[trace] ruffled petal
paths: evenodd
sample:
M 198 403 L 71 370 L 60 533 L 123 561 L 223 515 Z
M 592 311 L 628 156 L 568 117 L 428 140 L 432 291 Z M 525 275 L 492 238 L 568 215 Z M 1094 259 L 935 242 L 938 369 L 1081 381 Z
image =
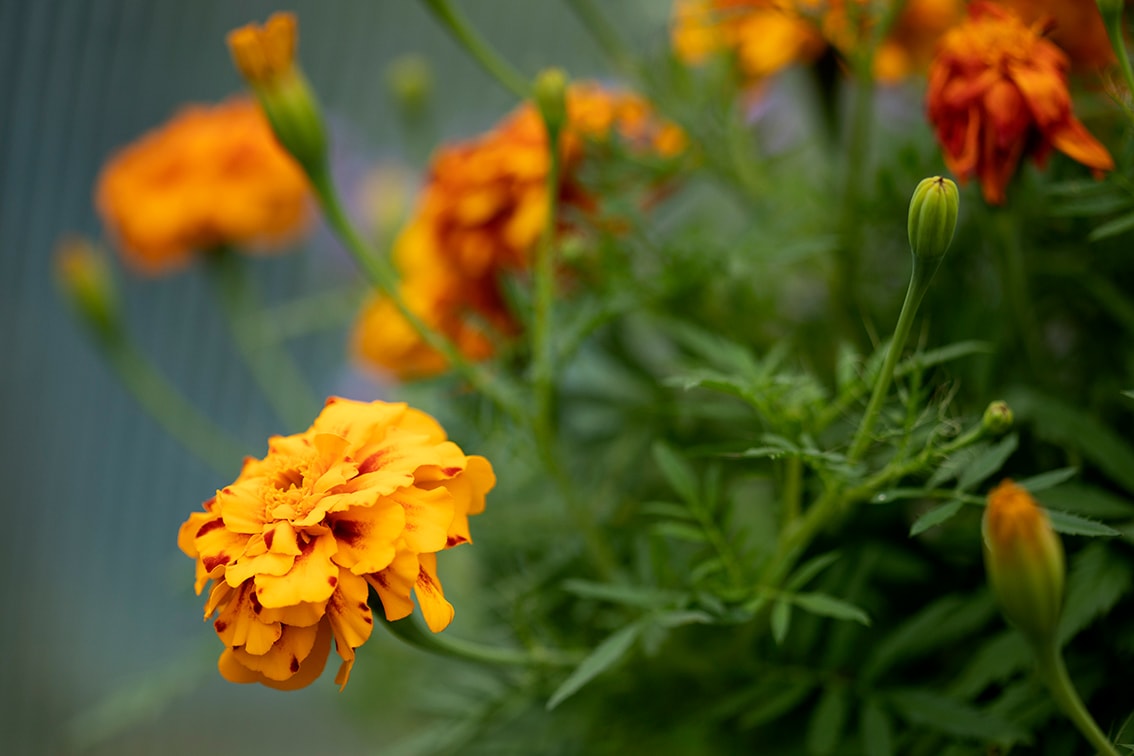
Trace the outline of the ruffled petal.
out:
M 395 557 L 395 542 L 404 530 L 406 522 L 406 510 L 394 500 L 386 499 L 374 506 L 353 507 L 343 512 L 330 515 L 328 522 L 339 547 L 333 561 L 359 575 L 376 572 L 386 568 Z
M 337 545 L 333 536 L 329 533 L 313 537 L 301 547 L 301 554 L 295 558 L 291 570 L 283 575 L 257 574 L 255 578 L 256 594 L 263 606 L 275 608 L 306 602 L 314 603 L 325 602 L 334 591 L 338 578 L 339 567 L 333 563 L 332 558 L 337 550 Z

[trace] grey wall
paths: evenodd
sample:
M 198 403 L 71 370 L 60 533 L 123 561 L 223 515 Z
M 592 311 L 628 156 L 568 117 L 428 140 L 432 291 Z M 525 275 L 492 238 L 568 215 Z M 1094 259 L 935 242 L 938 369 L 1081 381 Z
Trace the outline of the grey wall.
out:
M 217 487 L 230 481 L 238 466 L 220 474 L 191 457 L 142 412 L 102 363 L 59 301 L 52 280 L 51 251 L 62 232 L 102 235 L 91 205 L 91 188 L 103 159 L 114 149 L 168 118 L 184 101 L 215 101 L 240 88 L 222 41 L 227 30 L 280 8 L 262 0 L 0 0 L 0 498 L 7 527 L 0 559 L 0 728 L 3 753 L 315 753 L 368 751 L 374 748 L 347 717 L 343 697 L 328 680 L 293 695 L 224 683 L 213 667 L 219 647 L 191 590 L 192 563 L 176 550 L 176 527 Z M 412 0 L 291 2 L 301 19 L 302 57 L 345 144 L 336 157 L 345 177 L 357 176 L 368 162 L 397 155 L 400 142 L 381 81 L 385 63 L 406 51 L 426 54 L 438 77 L 438 130 L 445 136 L 468 135 L 487 127 L 512 105 L 511 97 L 487 79 Z M 267 434 L 281 430 L 234 354 L 201 271 L 150 281 L 124 274 L 120 280 L 134 337 L 188 396 L 261 455 Z M 563 3 L 555 0 L 470 0 L 458 3 L 525 73 L 559 63 L 578 76 L 602 72 L 597 51 Z M 350 271 L 325 233 L 316 233 L 305 255 L 255 264 L 257 281 L 274 301 L 340 284 Z M 291 345 L 320 394 L 342 392 L 368 399 L 380 390 L 343 368 L 344 327 Z M 610 4 L 642 43 L 659 42 L 668 0 L 627 0 Z

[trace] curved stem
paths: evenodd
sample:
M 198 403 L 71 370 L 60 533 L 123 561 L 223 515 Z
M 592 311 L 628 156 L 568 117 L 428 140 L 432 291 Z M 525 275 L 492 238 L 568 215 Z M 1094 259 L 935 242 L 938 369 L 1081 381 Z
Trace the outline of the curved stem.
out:
M 591 0 L 566 0 L 568 4 L 582 23 L 594 38 L 603 52 L 615 67 L 624 74 L 629 75 L 637 74 L 633 56 L 614 27 L 607 20 Z
M 1054 636 L 1045 642 L 1035 647 L 1039 673 L 1056 703 L 1062 711 L 1097 752 L 1106 756 L 1118 756 L 1118 752 L 1098 726 L 1079 696 L 1067 672 L 1063 658 Z
M 533 365 L 532 370 L 536 409 L 535 422 L 537 435 L 552 435 L 554 424 L 554 357 L 552 339 L 552 312 L 554 296 L 555 256 L 555 245 L 558 228 L 558 213 L 561 158 L 559 147 L 560 128 L 545 121 L 548 140 L 549 168 L 545 183 L 547 195 L 547 214 L 543 230 L 535 252 L 535 291 L 533 321 Z
M 277 340 L 260 338 L 255 318 L 263 309 L 242 268 L 243 261 L 231 249 L 219 248 L 208 255 L 208 269 L 211 280 L 216 287 L 222 308 L 237 348 L 258 386 L 279 419 L 287 425 L 289 432 L 297 432 L 307 427 L 319 409 L 319 403 L 314 393 L 283 346 Z
M 499 380 L 478 365 L 467 360 L 455 345 L 441 334 L 429 327 L 407 304 L 398 291 L 397 275 L 388 259 L 371 250 L 348 219 L 329 174 L 325 171 L 309 176 L 314 191 L 328 223 L 372 284 L 394 304 L 399 313 L 430 347 L 441 353 L 452 367 L 480 393 L 490 399 L 514 418 L 522 420 L 525 414 Z
M 448 0 L 421 0 L 431 12 L 476 61 L 499 83 L 521 99 L 528 99 L 530 92 L 530 83 L 483 39 L 477 33 L 465 18 L 456 11 Z
M 576 665 L 583 658 L 583 654 L 544 649 L 523 650 L 499 647 L 428 632 L 422 628 L 412 615 L 403 619 L 392 621 L 379 621 L 391 634 L 412 646 L 434 654 L 495 666 L 554 666 L 567 667 Z M 382 616 L 380 609 L 376 615 Z
M 133 344 L 121 337 L 103 344 L 103 352 L 112 368 L 135 399 L 158 424 L 188 451 L 222 475 L 232 474 L 248 451 L 247 446 L 236 440 L 193 406 Z
M 908 338 L 916 312 L 941 259 L 929 261 L 914 255 L 913 268 L 906 295 L 893 336 L 891 340 L 883 366 L 878 376 L 868 405 L 848 454 L 848 461 L 855 462 L 859 460 L 869 444 L 872 431 L 886 397 L 898 360 Z

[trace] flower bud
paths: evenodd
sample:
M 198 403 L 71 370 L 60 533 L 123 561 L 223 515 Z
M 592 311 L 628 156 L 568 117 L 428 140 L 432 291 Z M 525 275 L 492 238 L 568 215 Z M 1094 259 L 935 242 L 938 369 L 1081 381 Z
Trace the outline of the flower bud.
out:
M 944 256 L 953 239 L 959 208 L 959 197 L 956 184 L 949 179 L 938 176 L 922 180 L 915 189 L 911 199 L 908 218 L 908 233 L 911 250 L 915 257 L 937 260 Z
M 567 110 L 566 95 L 568 83 L 568 77 L 562 69 L 551 68 L 543 70 L 536 78 L 533 89 L 533 98 L 547 126 L 549 134 L 556 134 L 567 121 Z
M 998 400 L 989 404 L 982 417 L 981 426 L 984 431 L 991 435 L 1002 435 L 1012 428 L 1014 420 L 1013 412 L 1006 402 Z
M 80 237 L 67 237 L 59 243 L 56 253 L 56 269 L 59 282 L 65 296 L 79 317 L 100 341 L 107 342 L 119 336 L 121 324 L 118 303 L 111 272 L 104 256 L 97 251 L 89 241 Z
M 415 116 L 424 111 L 433 90 L 433 75 L 428 60 L 421 55 L 409 54 L 400 57 L 391 62 L 386 70 L 386 82 L 398 105 L 407 113 Z
M 327 140 L 319 107 L 305 78 L 295 62 L 298 33 L 296 16 L 290 13 L 275 13 L 262 27 L 252 24 L 239 28 L 229 33 L 227 42 L 235 64 L 255 94 L 279 142 L 297 161 L 309 176 L 320 175 L 326 168 Z
M 1034 643 L 1042 643 L 1050 640 L 1057 629 L 1063 604 L 1065 579 L 1064 555 L 1060 539 L 1053 530 L 1046 514 L 1027 491 L 1010 480 L 1005 480 L 989 494 L 982 526 L 985 562 L 990 584 L 1006 619 Z

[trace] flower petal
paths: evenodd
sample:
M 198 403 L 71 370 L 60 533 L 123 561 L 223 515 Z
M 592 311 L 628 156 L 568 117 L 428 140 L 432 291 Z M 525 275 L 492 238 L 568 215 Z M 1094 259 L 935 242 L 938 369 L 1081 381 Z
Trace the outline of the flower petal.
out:
M 275 608 L 306 602 L 318 603 L 326 601 L 334 591 L 338 576 L 338 566 L 333 563 L 332 557 L 337 550 L 337 543 L 329 531 L 324 534 L 312 537 L 306 544 L 301 545 L 301 554 L 295 558 L 290 571 L 283 575 L 259 574 L 255 575 L 256 594 L 263 606 Z
M 432 632 L 439 632 L 447 627 L 453 619 L 454 613 L 454 608 L 444 597 L 442 589 L 436 573 L 436 554 L 420 554 L 419 558 L 420 564 L 419 573 L 414 585 L 414 591 L 427 625 Z
M 395 557 L 395 542 L 404 530 L 406 522 L 405 509 L 394 500 L 384 499 L 374 506 L 353 507 L 343 512 L 330 515 L 328 521 L 338 545 L 334 560 L 339 565 L 350 570 L 357 575 L 376 572 L 386 568 Z

